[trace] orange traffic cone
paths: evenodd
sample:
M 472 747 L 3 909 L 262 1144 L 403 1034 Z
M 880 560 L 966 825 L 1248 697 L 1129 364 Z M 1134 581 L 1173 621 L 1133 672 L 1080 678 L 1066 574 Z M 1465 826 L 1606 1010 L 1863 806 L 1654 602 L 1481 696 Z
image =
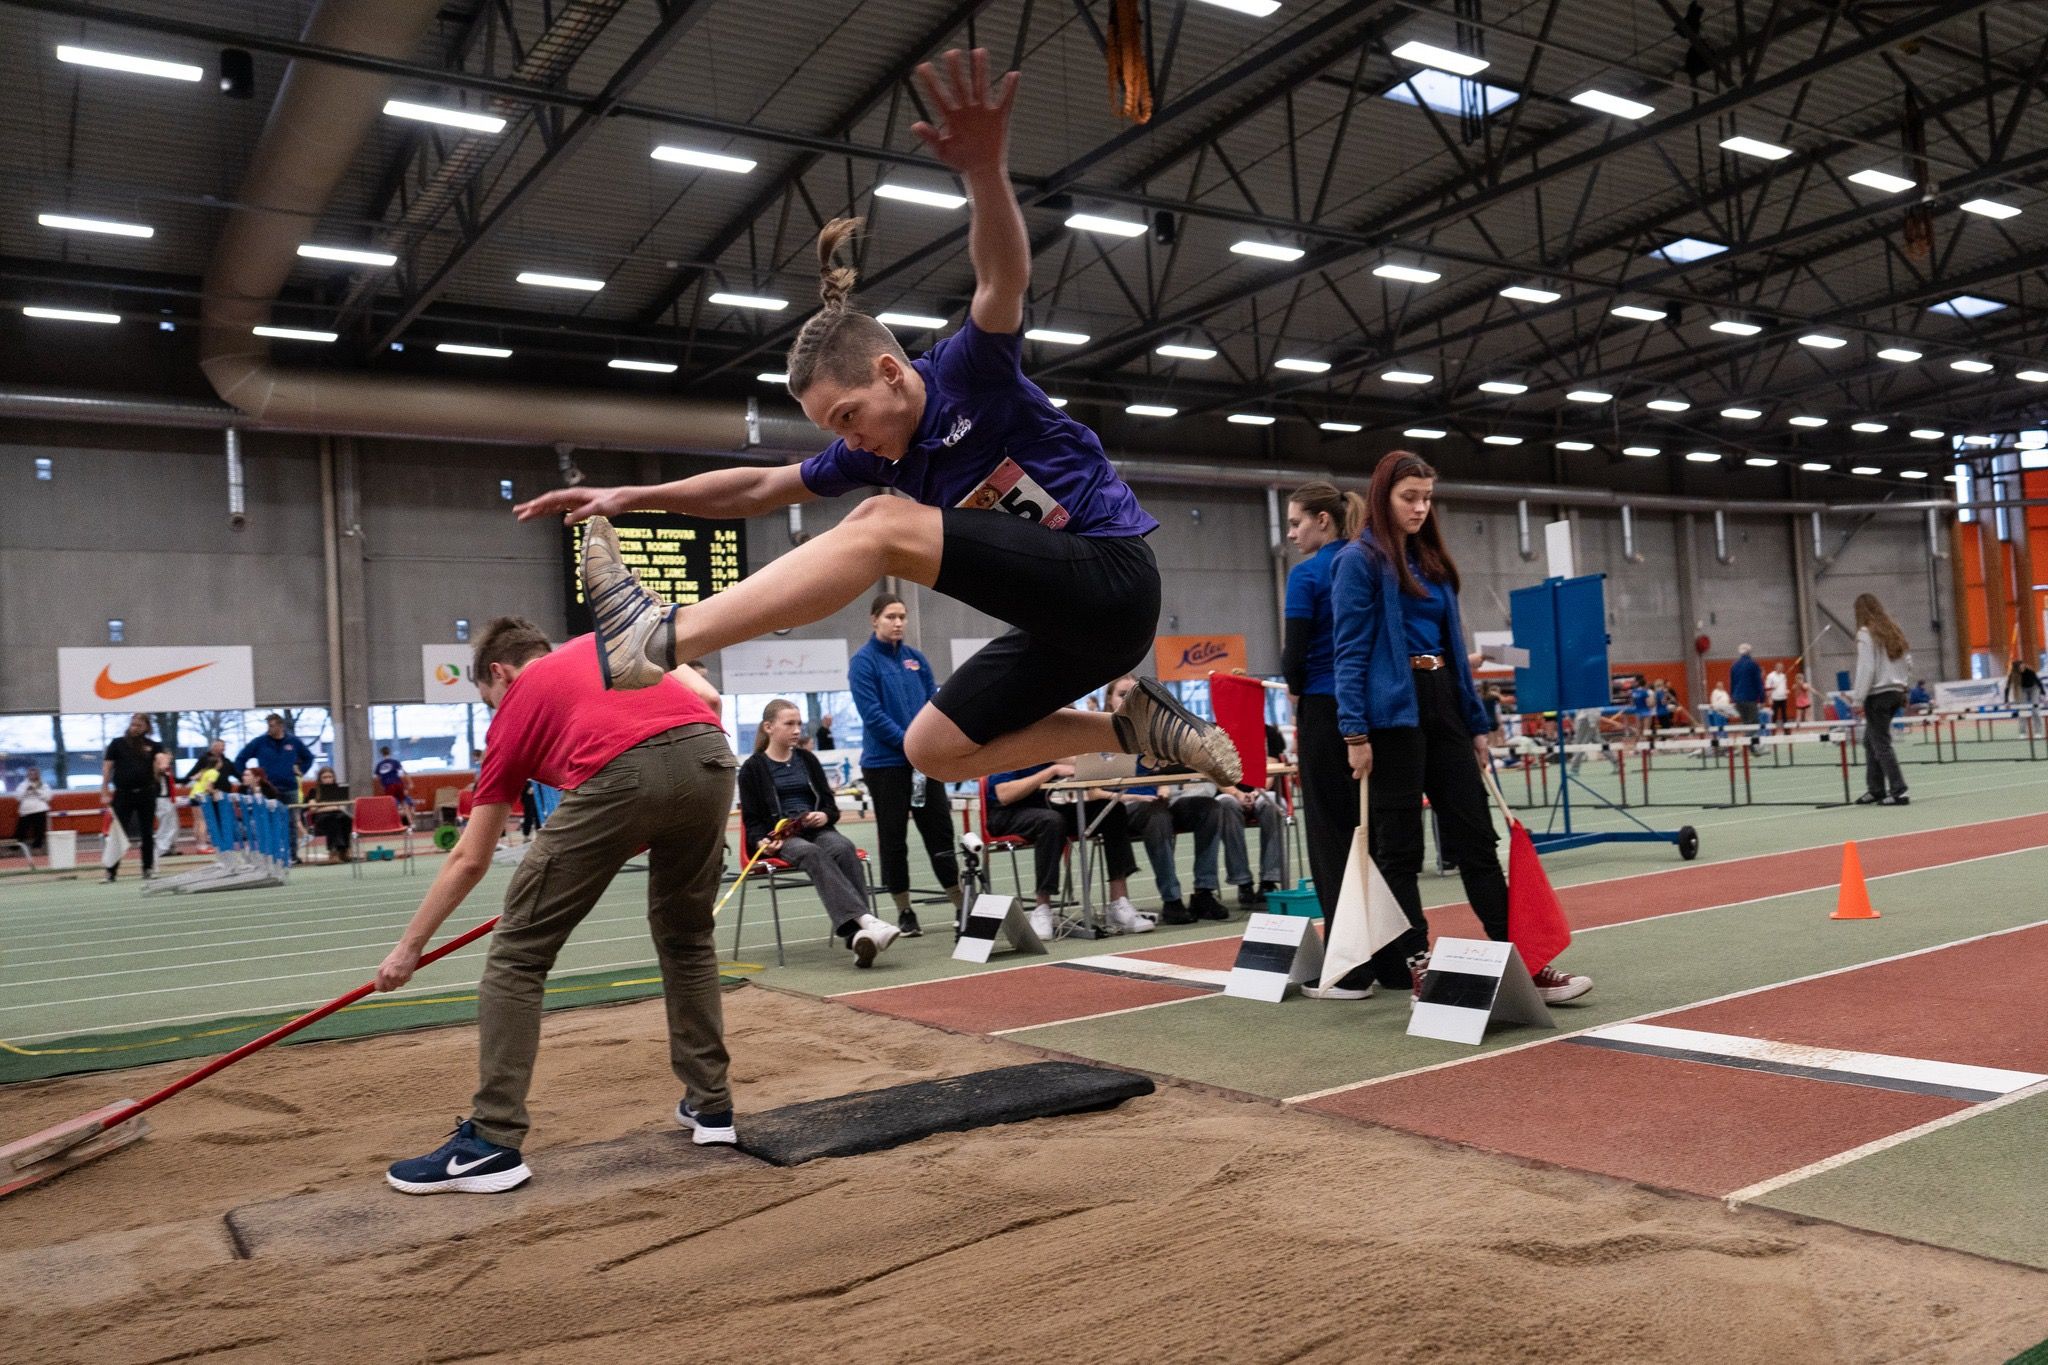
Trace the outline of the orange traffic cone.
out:
M 1852 841 L 1845 844 L 1837 907 L 1830 918 L 1840 920 L 1864 920 L 1882 917 L 1871 904 L 1856 844 Z

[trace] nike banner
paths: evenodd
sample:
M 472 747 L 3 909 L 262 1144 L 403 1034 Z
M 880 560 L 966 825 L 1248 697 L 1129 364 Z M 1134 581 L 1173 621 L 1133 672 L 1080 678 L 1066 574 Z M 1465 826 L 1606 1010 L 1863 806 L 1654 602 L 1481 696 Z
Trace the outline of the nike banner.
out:
M 253 682 L 253 650 L 246 646 L 196 646 L 188 647 L 113 647 L 59 649 L 60 709 L 66 713 L 104 713 L 153 712 L 198 709 L 252 709 L 256 704 Z

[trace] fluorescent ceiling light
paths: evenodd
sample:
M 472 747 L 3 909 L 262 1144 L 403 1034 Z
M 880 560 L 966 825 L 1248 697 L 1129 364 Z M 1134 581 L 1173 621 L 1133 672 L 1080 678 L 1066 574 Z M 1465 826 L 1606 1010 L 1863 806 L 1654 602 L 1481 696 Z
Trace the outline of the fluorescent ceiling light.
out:
M 1915 439 L 1930 440 L 1942 439 L 1945 433 L 1937 429 L 1925 428 L 1914 428 L 1908 434 Z
M 1482 438 L 1484 444 L 1500 446 L 1517 446 L 1523 443 L 1523 438 L 1515 436 L 1503 435 L 1489 435 Z
M 1751 456 L 1744 459 L 1745 466 L 1760 468 L 1773 467 L 1781 463 L 1776 458 L 1757 456 Z
M 1764 414 L 1759 410 L 1739 406 L 1721 409 L 1720 414 L 1723 418 L 1733 420 L 1751 420 L 1759 418 Z
M 150 226 L 112 220 L 53 213 L 38 214 L 38 224 L 54 229 L 87 232 L 144 239 L 154 237 L 155 229 Z
M 1235 424 L 1263 427 L 1273 425 L 1278 418 L 1265 414 L 1233 413 L 1227 415 L 1226 421 Z
M 1404 430 L 1402 434 L 1407 438 L 1419 440 L 1434 440 L 1444 438 L 1447 434 L 1445 430 L 1423 427 L 1415 427 Z
M 508 348 L 455 343 L 440 343 L 435 347 L 438 352 L 461 355 L 494 358 L 508 358 L 514 353 Z
M 1634 305 L 1619 305 L 1610 310 L 1612 315 L 1638 321 L 1651 322 L 1665 319 L 1669 314 L 1665 311 Z
M 1330 432 L 1350 434 L 1361 432 L 1364 427 L 1360 424 L 1337 421 L 1324 421 L 1319 424 L 1319 429 Z
M 1071 229 L 1105 234 L 1128 238 L 1140 236 L 1146 231 L 1146 224 L 1085 213 L 1076 213 L 1065 220 L 1065 226 Z
M 790 377 L 787 372 L 763 372 L 756 374 L 757 381 L 765 384 L 787 386 Z
M 1025 339 L 1036 342 L 1064 345 L 1084 345 L 1090 340 L 1089 335 L 1075 332 L 1043 328 L 1033 328 L 1025 330 Z
M 1691 237 L 1684 237 L 1646 254 L 1675 263 L 1688 263 L 1710 257 L 1729 250 L 1726 245 Z
M 1590 451 L 1596 448 L 1593 443 L 1574 440 L 1560 440 L 1555 443 L 1556 448 L 1564 450 L 1578 452 Z
M 1769 160 L 1778 160 L 1792 155 L 1791 149 L 1744 136 L 1736 136 L 1723 140 L 1718 144 L 1721 148 L 1738 153 Z
M 1710 330 L 1736 336 L 1752 336 L 1758 334 L 1762 329 L 1761 325 L 1742 321 L 1724 319 L 1710 323 Z
M 336 332 L 260 325 L 251 328 L 253 335 L 276 339 L 323 343 L 331 343 L 337 340 L 339 336 Z
M 1862 465 L 1852 467 L 1849 472 L 1855 475 L 1876 475 L 1882 472 L 1881 468 L 1874 466 Z
M 1994 367 L 1989 363 L 1974 359 L 1960 359 L 1950 362 L 1949 369 L 1974 374 L 1986 373 L 1992 371 Z
M 198 66 L 69 45 L 60 45 L 55 49 L 58 60 L 70 64 L 197 83 L 203 78 L 204 70 Z
M 1800 415 L 1789 418 L 1790 424 L 1805 428 L 1819 428 L 1828 425 L 1828 418 L 1810 415 Z
M 887 326 L 900 327 L 913 330 L 926 331 L 943 329 L 947 324 L 947 319 L 943 317 L 891 311 L 886 311 L 876 315 L 877 320 Z
M 1798 337 L 1799 344 L 1815 349 L 1828 350 L 1840 349 L 1847 345 L 1846 339 L 1826 334 L 1813 333 Z
M 1661 453 L 1660 448 L 1646 445 L 1630 445 L 1623 448 L 1622 453 L 1629 456 L 1644 458 L 1653 457 Z
M 1961 318 L 1974 318 L 2003 310 L 2007 305 L 1999 301 L 1967 294 L 1963 294 L 1930 306 L 1927 310 Z
M 1827 472 L 1831 470 L 1831 465 L 1825 462 L 1809 462 L 1800 463 L 1799 469 L 1808 472 Z
M 2020 380 L 2031 383 L 2037 383 L 2048 382 L 2048 371 L 2033 369 L 2017 371 L 2015 377 Z
M 1958 206 L 1964 211 L 1999 220 L 2007 219 L 2020 215 L 2021 209 L 1988 199 L 1978 198 L 1963 203 Z
M 1474 76 L 1491 64 L 1484 59 L 1418 41 L 1410 41 L 1393 50 L 1392 55 L 1398 59 L 1448 72 L 1460 76 Z
M 1396 264 L 1388 263 L 1377 267 L 1371 272 L 1378 277 L 1416 283 L 1433 283 L 1441 278 L 1440 272 Z
M 1568 392 L 1565 396 L 1568 401 L 1591 404 L 1601 404 L 1611 401 L 1614 396 L 1610 393 L 1596 390 L 1582 389 L 1577 389 Z
M 1168 343 L 1155 347 L 1155 353 L 1169 358 L 1196 361 L 1205 361 L 1214 359 L 1218 353 L 1214 349 L 1180 344 Z
M 1511 285 L 1499 290 L 1501 296 L 1530 303 L 1545 304 L 1556 302 L 1562 298 L 1562 293 L 1524 285 Z
M 1692 451 L 1686 453 L 1685 458 L 1688 462 L 1701 463 L 1716 463 L 1721 461 L 1722 457 L 1720 453 L 1709 451 Z
M 1914 188 L 1916 181 L 1873 169 L 1866 169 L 1846 177 L 1850 182 L 1889 193 L 1897 193 Z
M 1146 417 L 1169 418 L 1177 415 L 1178 409 L 1171 406 L 1138 403 L 1127 405 L 1124 410 L 1127 414 Z
M 1883 433 L 1889 430 L 1887 424 L 1868 421 L 1860 421 L 1851 424 L 1851 430 L 1857 432 L 1865 434 L 1876 434 Z
M 1315 374 L 1326 373 L 1331 367 L 1330 362 L 1312 359 L 1287 357 L 1283 357 L 1274 362 L 1276 369 Z
M 1252 17 L 1261 18 L 1270 16 L 1280 8 L 1279 0 L 1202 0 L 1215 7 Z
M 1654 106 L 1597 90 L 1587 90 L 1571 97 L 1572 103 L 1617 117 L 1632 120 L 1640 120 L 1655 112 Z
M 1305 254 L 1304 249 L 1272 243 L 1246 239 L 1233 243 L 1229 250 L 1236 254 L 1283 262 L 1291 262 L 1301 259 Z
M 1051 397 L 1048 401 L 1056 408 L 1064 409 L 1068 406 L 1069 400 L 1064 397 Z
M 525 271 L 516 275 L 516 281 L 524 285 L 595 293 L 603 289 L 604 281 L 598 279 L 560 275 L 545 272 Z
M 1682 412 L 1688 410 L 1692 406 L 1688 401 L 1672 398 L 1660 398 L 1651 400 L 1645 405 L 1650 409 L 1662 412 Z
M 1387 382 L 1408 385 L 1416 385 L 1430 383 L 1435 377 L 1430 373 L 1393 369 L 1382 373 L 1381 378 Z
M 302 244 L 296 249 L 299 256 L 314 259 L 330 260 L 377 267 L 389 267 L 396 264 L 397 258 L 395 254 L 368 250 L 307 244 Z
M 470 131 L 491 134 L 502 132 L 507 120 L 496 116 L 395 99 L 386 102 L 382 110 L 386 115 L 458 128 Z
M 781 311 L 789 305 L 787 300 L 764 296 L 756 296 L 720 291 L 708 295 L 708 302 L 720 305 L 768 311 Z
M 120 323 L 120 314 L 40 306 L 24 306 L 22 312 L 28 317 L 49 320 L 84 322 L 110 325 Z
M 1520 97 L 1518 92 L 1484 82 L 1465 79 L 1431 70 L 1416 71 L 1383 91 L 1382 97 L 1395 102 L 1428 108 L 1441 113 L 1459 114 L 1467 107 L 1483 105 L 1486 114 L 1495 113 L 1515 103 Z
M 1962 438 L 1964 444 L 1972 446 L 1991 446 L 1996 444 L 1995 438 L 1987 435 L 1967 435 Z
M 965 196 L 946 192 L 884 183 L 876 186 L 873 191 L 875 197 L 946 210 L 957 210 L 965 206 L 968 202 Z
M 1529 386 L 1518 382 L 1497 380 L 1482 382 L 1477 386 L 1481 391 L 1498 394 L 1509 395 L 1517 395 L 1527 392 Z
M 1899 476 L 1906 479 L 1923 479 L 1928 477 L 1928 471 L 1916 469 L 1907 469 L 1899 471 Z
M 1876 354 L 1879 358 L 1898 363 L 1904 363 L 1916 361 L 1922 358 L 1921 352 L 1905 348 L 1895 347 L 1880 349 Z
M 753 171 L 758 163 L 752 159 L 670 145 L 659 145 L 650 152 L 651 159 L 703 169 L 736 174 L 746 174 Z M 881 195 L 884 187 L 877 187 L 876 194 Z
M 631 371 L 666 374 L 673 373 L 680 367 L 675 363 L 623 358 L 613 358 L 606 363 L 608 368 Z

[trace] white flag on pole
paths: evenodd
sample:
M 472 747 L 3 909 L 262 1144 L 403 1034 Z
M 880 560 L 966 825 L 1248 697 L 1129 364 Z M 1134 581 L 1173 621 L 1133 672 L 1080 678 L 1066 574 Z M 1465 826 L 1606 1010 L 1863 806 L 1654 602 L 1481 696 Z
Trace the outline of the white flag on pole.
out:
M 1325 946 L 1320 986 L 1327 989 L 1409 931 L 1410 924 L 1370 855 L 1366 783 L 1360 782 L 1360 815 Z

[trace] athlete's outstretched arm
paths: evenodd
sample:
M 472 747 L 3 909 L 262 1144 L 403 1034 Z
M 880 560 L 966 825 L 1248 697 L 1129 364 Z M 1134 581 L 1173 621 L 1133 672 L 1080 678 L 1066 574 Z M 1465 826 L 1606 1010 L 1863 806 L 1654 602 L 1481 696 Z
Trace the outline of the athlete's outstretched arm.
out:
M 520 521 L 559 513 L 569 525 L 597 516 L 613 517 L 634 510 L 667 511 L 716 519 L 736 519 L 760 515 L 791 504 L 810 501 L 816 497 L 802 481 L 799 464 L 774 467 L 741 467 L 711 472 L 660 485 L 595 488 L 580 487 L 552 490 L 514 508 Z
M 970 312 L 975 325 L 988 333 L 1014 333 L 1019 327 L 1031 270 L 1029 238 L 1007 169 L 1007 129 L 1019 75 L 1009 71 L 991 89 L 986 50 L 977 48 L 965 56 L 956 49 L 943 55 L 943 76 L 928 62 L 916 70 L 939 126 L 918 121 L 912 128 L 938 159 L 963 177 L 971 198 L 970 254 L 978 281 Z

